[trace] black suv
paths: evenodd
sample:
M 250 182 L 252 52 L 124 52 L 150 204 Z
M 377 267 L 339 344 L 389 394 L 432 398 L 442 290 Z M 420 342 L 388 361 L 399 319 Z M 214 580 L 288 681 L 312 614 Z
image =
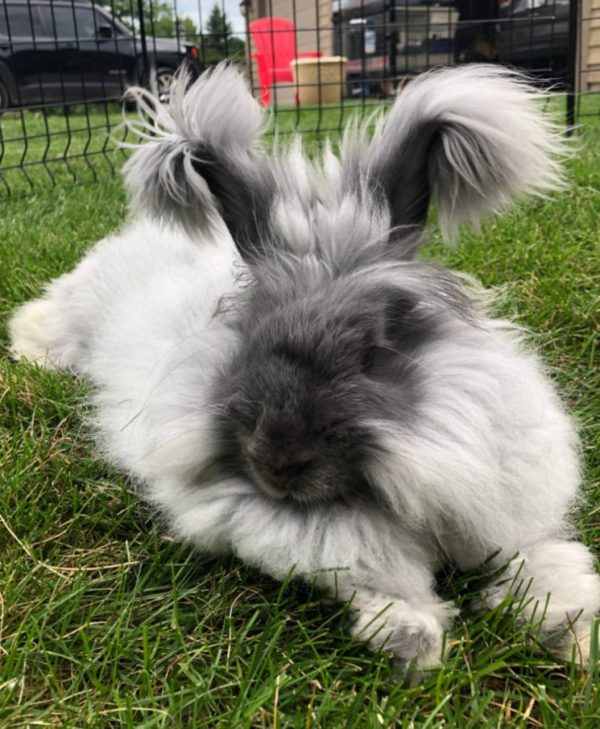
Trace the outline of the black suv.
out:
M 198 48 L 192 44 L 147 36 L 147 72 L 145 67 L 140 36 L 135 34 L 101 6 L 77 0 L 0 0 L 0 112 L 11 106 L 26 106 L 45 103 L 101 100 L 120 97 L 130 84 L 156 84 L 160 94 L 166 95 L 175 71 L 184 61 L 196 74 L 199 70 Z
M 377 95 L 387 96 L 392 90 L 393 59 L 395 63 L 396 81 L 431 67 L 456 62 L 484 62 L 497 61 L 530 71 L 542 80 L 558 81 L 565 77 L 569 47 L 569 0 L 342 0 L 339 10 L 333 13 L 333 31 L 334 53 L 348 58 L 347 66 L 349 94 L 359 96 Z M 396 21 L 389 20 L 393 8 Z

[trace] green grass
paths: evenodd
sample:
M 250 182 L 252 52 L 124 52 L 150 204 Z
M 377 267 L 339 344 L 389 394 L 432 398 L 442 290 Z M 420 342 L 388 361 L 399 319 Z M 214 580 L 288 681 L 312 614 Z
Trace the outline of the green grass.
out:
M 126 480 L 94 457 L 94 447 L 82 425 L 85 384 L 7 359 L 5 321 L 17 304 L 39 294 L 45 282 L 76 264 L 85 249 L 124 220 L 125 198 L 118 179 L 100 173 L 97 184 L 74 187 L 68 183 L 3 203 L 0 231 L 0 400 L 0 727 L 275 727 L 339 729 L 381 727 L 598 727 L 600 722 L 598 670 L 579 672 L 552 659 L 528 640 L 526 631 L 498 611 L 473 616 L 467 608 L 478 576 L 444 579 L 441 590 L 464 608 L 449 638 L 452 648 L 448 663 L 422 685 L 406 688 L 396 681 L 387 654 L 373 654 L 348 636 L 348 608 L 321 602 L 316 591 L 296 583 L 282 586 L 231 559 L 210 559 L 171 542 L 127 488 Z M 585 542 L 600 552 L 600 369 L 598 365 L 598 292 L 600 288 L 598 225 L 600 170 L 596 156 L 600 127 L 592 118 L 585 121 L 582 151 L 570 164 L 573 189 L 549 201 L 527 203 L 501 219 L 489 222 L 481 234 L 466 234 L 457 249 L 443 249 L 436 237 L 425 253 L 507 290 L 502 311 L 530 328 L 579 423 L 583 437 L 589 507 L 578 521 Z

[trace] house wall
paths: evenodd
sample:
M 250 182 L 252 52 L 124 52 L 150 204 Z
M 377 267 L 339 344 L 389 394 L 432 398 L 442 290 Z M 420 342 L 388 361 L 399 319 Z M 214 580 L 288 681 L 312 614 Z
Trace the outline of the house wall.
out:
M 581 11 L 581 26 L 580 43 L 581 51 L 579 55 L 580 65 L 580 92 L 600 92 L 600 0 L 582 0 Z

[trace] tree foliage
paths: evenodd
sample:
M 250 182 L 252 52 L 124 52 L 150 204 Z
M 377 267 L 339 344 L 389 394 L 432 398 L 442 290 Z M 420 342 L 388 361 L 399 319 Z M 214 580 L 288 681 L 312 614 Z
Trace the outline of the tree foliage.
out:
M 198 30 L 192 19 L 185 17 L 178 17 L 172 4 L 158 0 L 143 0 L 143 10 L 145 29 L 148 36 L 178 38 L 197 42 Z M 99 4 L 107 8 L 111 14 L 136 33 L 139 29 L 139 23 L 137 11 L 137 3 L 131 3 L 131 0 L 97 0 Z
M 207 65 L 213 65 L 224 59 L 230 59 L 238 62 L 243 60 L 245 52 L 245 46 L 244 41 L 234 35 L 231 24 L 228 20 L 225 12 L 220 9 L 219 4 L 215 4 L 210 13 L 202 39 L 202 58 Z

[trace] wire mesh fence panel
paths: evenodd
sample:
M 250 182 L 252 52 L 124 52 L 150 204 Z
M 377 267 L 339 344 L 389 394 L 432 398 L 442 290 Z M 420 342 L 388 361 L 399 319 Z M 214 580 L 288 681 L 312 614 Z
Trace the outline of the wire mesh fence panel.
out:
M 600 0 L 215 0 L 0 0 L 0 195 L 16 194 L 65 179 L 75 182 L 92 179 L 102 170 L 111 172 L 121 164 L 116 144 L 128 134 L 121 124 L 123 116 L 134 113 L 125 93 L 131 84 L 152 88 L 163 102 L 167 101 L 176 71 L 183 64 L 192 77 L 226 58 L 244 70 L 259 102 L 274 112 L 270 120 L 281 136 L 300 130 L 309 144 L 339 133 L 349 118 L 377 110 L 416 74 L 437 66 L 468 62 L 501 63 L 527 70 L 541 82 L 568 91 L 570 115 L 599 113 L 594 94 L 600 90 Z M 581 93 L 581 102 L 576 106 L 574 93 Z
M 111 0 L 92 2 L 77 0 L 2 0 L 0 7 L 0 125 L 0 185 L 6 194 L 53 183 L 65 176 L 75 181 L 94 178 L 101 167 L 112 171 L 118 162 L 114 155 L 115 141 L 112 136 L 120 123 L 127 103 L 123 98 L 128 86 L 135 85 L 153 86 L 165 100 L 175 71 L 183 63 L 197 73 L 199 69 L 199 48 L 186 37 L 188 26 L 184 19 L 179 23 L 175 4 Z

